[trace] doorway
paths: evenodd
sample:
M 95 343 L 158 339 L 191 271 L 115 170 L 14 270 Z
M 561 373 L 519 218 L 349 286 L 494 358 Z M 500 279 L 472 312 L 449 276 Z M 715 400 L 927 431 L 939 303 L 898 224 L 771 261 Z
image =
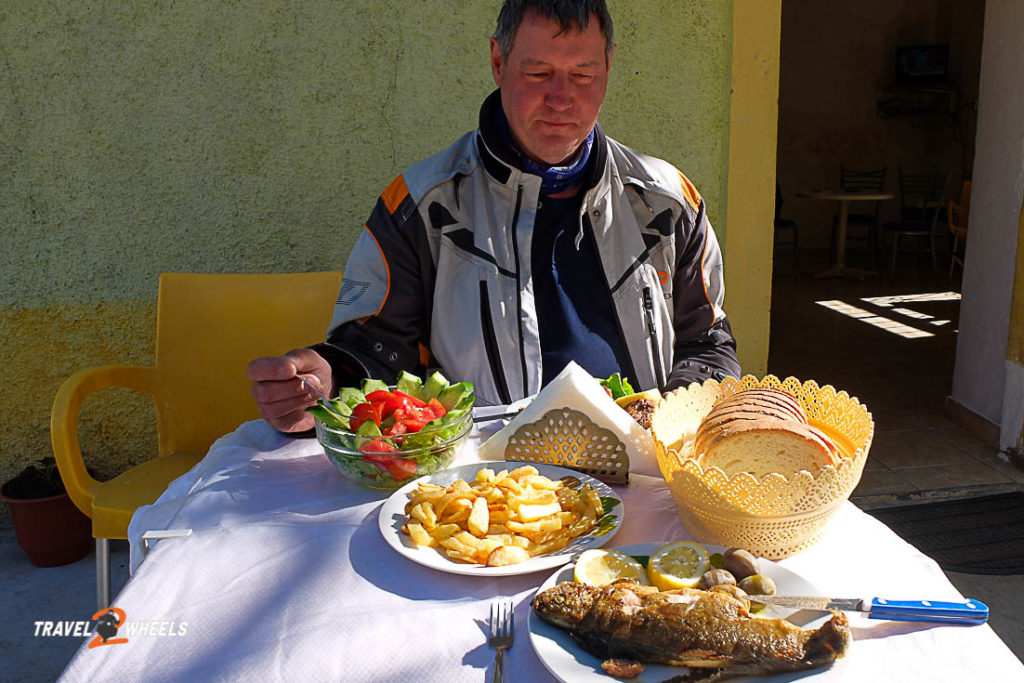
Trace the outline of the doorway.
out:
M 990 463 L 978 459 L 985 447 L 945 415 L 945 403 L 951 389 L 960 301 L 959 268 L 950 273 L 952 239 L 942 210 L 934 226 L 935 250 L 900 249 L 894 263 L 885 225 L 902 218 L 899 173 L 939 168 L 946 181 L 942 203 L 955 197 L 971 173 L 985 7 L 982 1 L 921 0 L 821 3 L 811 0 L 782 1 L 777 178 L 782 201 L 780 215 L 799 226 L 798 253 L 780 244 L 775 251 L 768 372 L 832 385 L 861 399 L 875 416 L 876 436 L 860 493 L 918 493 L 948 486 L 950 478 L 979 485 L 1004 481 L 1004 476 Z M 850 202 L 850 212 L 877 208 L 876 220 L 846 242 L 846 264 L 879 273 L 863 280 L 813 277 L 836 262 L 838 202 L 810 198 L 809 190 L 839 190 L 841 167 L 862 171 L 886 169 L 882 192 L 893 196 L 882 202 Z

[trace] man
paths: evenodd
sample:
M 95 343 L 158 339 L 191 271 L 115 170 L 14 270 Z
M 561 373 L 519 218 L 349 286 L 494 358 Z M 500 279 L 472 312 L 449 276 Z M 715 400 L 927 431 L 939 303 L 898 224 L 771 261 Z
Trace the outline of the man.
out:
M 619 371 L 639 387 L 666 390 L 694 381 L 739 374 L 734 338 L 721 306 L 724 296 L 721 255 L 701 198 L 689 181 L 667 162 L 644 156 L 606 137 L 597 123 L 614 51 L 611 20 L 603 0 L 505 0 L 490 44 L 491 66 L 498 89 L 482 103 L 479 129 L 462 137 L 452 147 L 407 169 L 383 192 L 351 254 L 326 342 L 279 357 L 255 359 L 248 370 L 263 418 L 280 431 L 297 432 L 312 428 L 312 417 L 303 410 L 314 401 L 296 377 L 314 375 L 327 393 L 370 376 L 391 381 L 400 370 L 439 366 L 449 379 L 473 381 L 480 404 L 504 404 L 537 392 L 573 359 L 598 378 Z

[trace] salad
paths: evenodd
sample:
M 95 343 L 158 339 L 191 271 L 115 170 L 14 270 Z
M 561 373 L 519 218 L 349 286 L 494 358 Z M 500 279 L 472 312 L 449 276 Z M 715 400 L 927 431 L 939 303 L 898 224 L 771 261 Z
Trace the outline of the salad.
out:
M 472 409 L 475 399 L 472 382 L 451 383 L 439 372 L 432 373 L 424 382 L 418 376 L 402 371 L 391 388 L 381 380 L 365 379 L 360 388 L 344 387 L 330 402 L 330 410 L 320 403 L 307 409 L 317 418 L 317 435 L 327 454 L 343 473 L 361 483 L 378 488 L 396 488 L 411 477 L 429 474 L 444 468 L 450 463 L 455 446 L 470 430 Z

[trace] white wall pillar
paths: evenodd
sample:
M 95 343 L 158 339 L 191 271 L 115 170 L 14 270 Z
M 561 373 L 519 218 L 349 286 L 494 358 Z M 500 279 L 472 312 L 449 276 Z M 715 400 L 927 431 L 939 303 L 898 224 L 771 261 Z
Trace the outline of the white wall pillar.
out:
M 953 401 L 995 425 L 1021 414 L 1022 393 L 1019 373 L 1007 370 L 1007 343 L 1010 333 L 1010 314 L 1015 277 L 1024 278 L 1024 273 L 1015 274 L 1018 233 L 1018 220 L 1024 186 L 1024 29 L 1024 3 L 1019 0 L 988 0 L 986 7 L 980 86 L 976 151 L 963 283 L 963 291 L 952 393 Z

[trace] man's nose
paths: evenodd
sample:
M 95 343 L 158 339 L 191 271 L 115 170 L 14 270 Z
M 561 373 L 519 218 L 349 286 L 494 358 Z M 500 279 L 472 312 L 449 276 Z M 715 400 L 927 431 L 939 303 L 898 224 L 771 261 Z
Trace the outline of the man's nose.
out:
M 559 111 L 563 111 L 569 109 L 572 104 L 571 84 L 569 82 L 567 77 L 562 75 L 557 75 L 549 81 L 549 86 L 545 99 L 548 106 L 553 109 Z

